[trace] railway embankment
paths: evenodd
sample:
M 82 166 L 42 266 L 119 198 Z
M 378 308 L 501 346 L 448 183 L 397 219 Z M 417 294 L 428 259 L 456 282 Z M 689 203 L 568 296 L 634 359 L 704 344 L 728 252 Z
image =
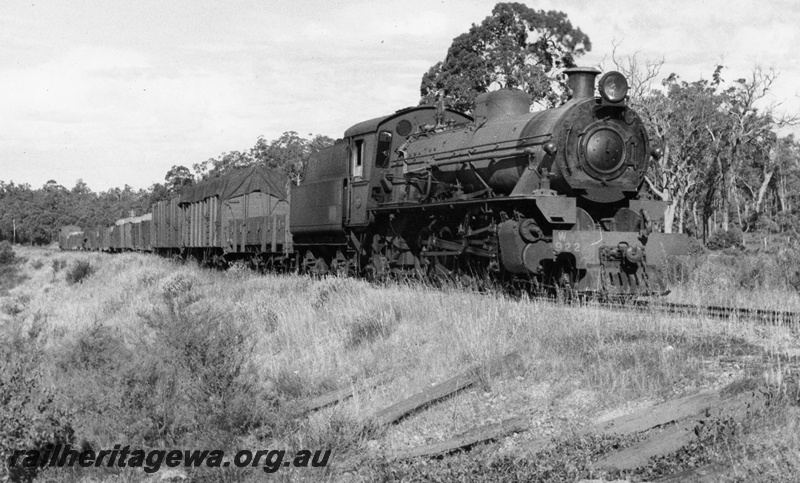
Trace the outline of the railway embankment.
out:
M 4 459 L 13 451 L 63 443 L 100 449 L 123 445 L 147 449 L 222 449 L 227 453 L 245 449 L 332 450 L 326 468 L 280 468 L 276 474 L 290 480 L 368 481 L 383 480 L 555 481 L 606 480 L 654 481 L 678 476 L 715 481 L 792 481 L 799 467 L 797 382 L 799 345 L 795 323 L 773 325 L 644 311 L 624 312 L 590 304 L 574 307 L 453 288 L 371 284 L 355 279 L 262 275 L 245 270 L 214 271 L 141 254 L 64 253 L 47 249 L 16 248 L 18 281 L 0 296 L 0 381 L 5 389 L 0 410 L 0 450 Z M 704 284 L 703 271 L 729 270 L 700 259 L 690 277 L 679 282 L 670 298 L 692 293 L 691 303 L 706 300 L 747 300 L 768 309 L 797 310 L 800 299 L 791 287 L 765 283 L 745 287 L 733 280 L 724 290 Z M 159 481 L 141 468 L 40 469 L 37 475 L 55 480 Z M 181 468 L 173 478 L 196 481 L 262 481 L 262 468 Z

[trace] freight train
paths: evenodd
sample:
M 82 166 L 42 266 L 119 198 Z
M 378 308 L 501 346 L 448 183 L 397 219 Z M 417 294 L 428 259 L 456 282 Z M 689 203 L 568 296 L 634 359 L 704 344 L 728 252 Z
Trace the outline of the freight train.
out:
M 619 72 L 607 72 L 594 87 L 599 71 L 589 68 L 566 69 L 572 97 L 560 107 L 531 113 L 529 96 L 522 91 L 501 90 L 478 95 L 472 116 L 445 108 L 442 104 L 409 108 L 351 126 L 339 141 L 309 157 L 302 182 L 294 186 L 279 174 L 257 167 L 197 185 L 171 200 L 155 204 L 150 215 L 119 220 L 114 226 L 88 232 L 68 226 L 62 234 L 64 247 L 152 251 L 221 265 L 242 258 L 258 266 L 320 274 L 343 273 L 379 278 L 455 279 L 472 282 L 489 279 L 540 290 L 570 293 L 619 294 L 660 294 L 666 290 L 663 272 L 670 258 L 687 252 L 688 240 L 684 235 L 662 233 L 665 203 L 646 196 L 643 180 L 651 159 L 660 157 L 660 150 L 650 146 L 646 129 L 637 113 L 627 105 L 628 82 Z

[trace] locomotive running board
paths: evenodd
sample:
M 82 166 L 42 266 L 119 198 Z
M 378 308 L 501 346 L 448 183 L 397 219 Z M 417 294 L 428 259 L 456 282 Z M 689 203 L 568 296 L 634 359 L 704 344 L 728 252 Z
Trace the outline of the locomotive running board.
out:
M 397 214 L 408 211 L 436 211 L 451 210 L 463 207 L 475 206 L 481 204 L 485 206 L 494 205 L 510 205 L 510 209 L 517 208 L 519 204 L 534 203 L 547 221 L 555 225 L 572 225 L 576 223 L 577 216 L 576 199 L 564 196 L 534 195 L 502 197 L 487 199 L 453 200 L 430 203 L 408 203 L 385 205 L 369 209 L 370 212 L 377 214 Z

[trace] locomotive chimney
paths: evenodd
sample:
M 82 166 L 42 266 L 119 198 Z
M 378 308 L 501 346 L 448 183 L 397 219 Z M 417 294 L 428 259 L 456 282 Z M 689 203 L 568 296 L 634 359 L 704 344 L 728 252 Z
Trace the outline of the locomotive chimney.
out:
M 594 98 L 594 79 L 601 72 L 596 69 L 588 67 L 574 67 L 564 70 L 568 77 L 568 84 L 572 91 L 571 99 L 590 98 Z
M 499 90 L 480 94 L 475 101 L 474 116 L 477 122 L 489 121 L 498 118 L 519 116 L 530 112 L 530 97 L 526 92 L 518 90 L 501 89 Z

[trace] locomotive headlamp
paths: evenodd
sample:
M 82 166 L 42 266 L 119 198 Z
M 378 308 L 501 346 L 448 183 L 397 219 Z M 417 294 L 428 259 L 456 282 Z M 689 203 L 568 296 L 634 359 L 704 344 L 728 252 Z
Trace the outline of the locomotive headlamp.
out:
M 628 83 L 624 76 L 620 73 L 615 71 L 611 71 L 602 76 L 599 82 L 599 91 L 602 98 L 607 101 L 617 103 L 625 99 L 628 91 Z

